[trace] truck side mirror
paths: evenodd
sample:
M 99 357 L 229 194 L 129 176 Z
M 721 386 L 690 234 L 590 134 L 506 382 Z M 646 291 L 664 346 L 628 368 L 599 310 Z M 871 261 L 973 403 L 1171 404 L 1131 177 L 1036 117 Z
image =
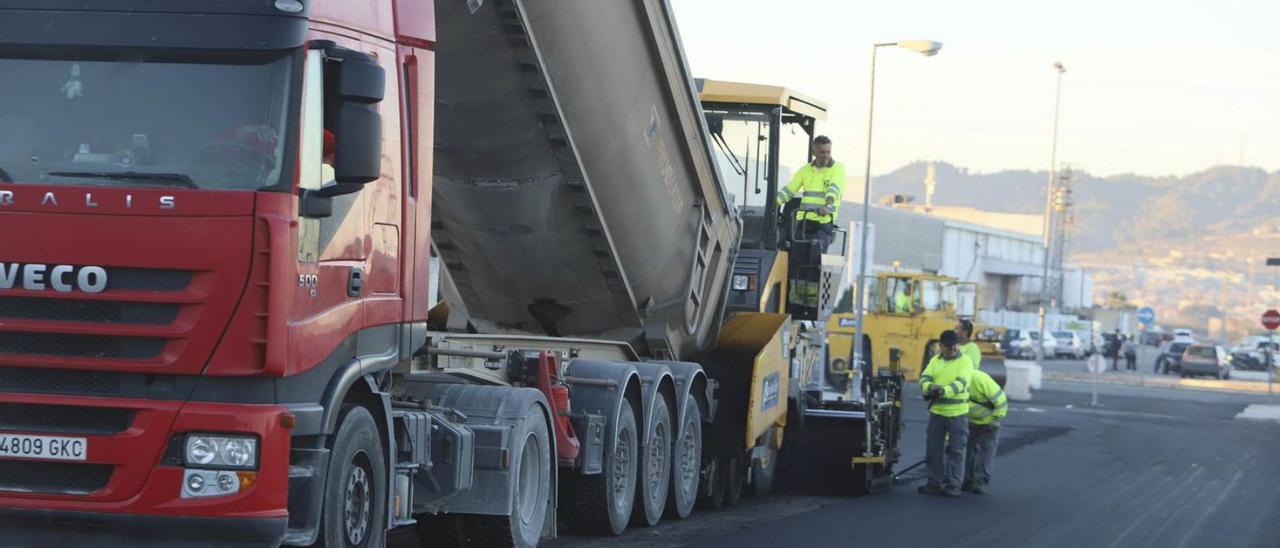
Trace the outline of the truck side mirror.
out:
M 367 183 L 377 180 L 380 176 L 382 149 L 382 120 L 376 106 L 385 96 L 385 72 L 371 55 L 327 43 L 312 43 L 323 47 L 325 55 L 324 127 L 333 133 L 335 141 L 333 168 L 335 184 L 324 187 L 318 191 L 321 195 L 334 196 L 357 192 Z

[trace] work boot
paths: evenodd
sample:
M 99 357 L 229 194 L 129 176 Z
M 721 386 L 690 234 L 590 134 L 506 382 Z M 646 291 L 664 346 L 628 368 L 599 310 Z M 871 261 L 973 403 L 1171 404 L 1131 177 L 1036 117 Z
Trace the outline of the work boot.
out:
M 973 494 L 977 494 L 979 495 L 984 494 L 985 490 L 984 486 L 978 485 L 973 485 L 970 490 Z
M 961 497 L 961 490 L 956 487 L 946 487 L 943 491 L 943 495 L 949 497 Z
M 932 495 L 936 495 L 941 494 L 945 491 L 940 485 L 934 484 L 925 484 L 927 485 L 920 486 L 917 491 L 921 494 Z

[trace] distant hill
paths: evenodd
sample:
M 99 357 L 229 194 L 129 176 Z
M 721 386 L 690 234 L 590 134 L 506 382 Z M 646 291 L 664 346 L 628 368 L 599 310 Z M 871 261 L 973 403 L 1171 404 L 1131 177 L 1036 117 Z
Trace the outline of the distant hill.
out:
M 1127 174 L 1100 178 L 1081 171 L 1075 171 L 1075 224 L 1072 229 L 1072 249 L 1078 251 L 1099 251 L 1115 248 L 1119 244 L 1155 240 L 1197 239 L 1207 235 L 1222 236 L 1247 232 L 1274 219 L 1280 208 L 1280 172 L 1269 174 L 1262 169 L 1231 166 L 1220 166 L 1182 177 L 1153 178 Z M 1048 174 L 1043 171 L 1003 171 L 992 173 L 976 173 L 945 163 L 937 163 L 934 205 L 965 206 L 1000 212 L 1040 214 L 1044 207 L 1044 189 Z M 873 199 L 895 194 L 914 196 L 917 202 L 923 202 L 926 162 L 916 162 L 874 179 Z

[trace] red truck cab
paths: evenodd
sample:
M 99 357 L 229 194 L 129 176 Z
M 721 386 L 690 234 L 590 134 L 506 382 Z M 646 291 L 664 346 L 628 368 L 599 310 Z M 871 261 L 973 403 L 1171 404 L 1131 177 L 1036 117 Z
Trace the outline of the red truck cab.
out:
M 320 538 L 326 474 L 339 417 L 355 403 L 371 412 L 382 430 L 391 420 L 385 381 L 391 368 L 408 360 L 426 337 L 433 31 L 431 3 L 259 1 L 210 1 L 175 10 L 147 0 L 87 3 L 69 0 L 4 0 L 0 8 L 0 220 L 0 532 L 0 544 L 27 545 L 92 540 L 92 544 L 164 539 L 165 544 L 308 544 Z M 328 520 L 354 546 L 381 536 L 386 516 L 358 514 L 344 524 Z M 366 478 L 344 477 L 355 491 L 385 496 L 386 486 L 369 483 L 379 457 L 365 455 Z

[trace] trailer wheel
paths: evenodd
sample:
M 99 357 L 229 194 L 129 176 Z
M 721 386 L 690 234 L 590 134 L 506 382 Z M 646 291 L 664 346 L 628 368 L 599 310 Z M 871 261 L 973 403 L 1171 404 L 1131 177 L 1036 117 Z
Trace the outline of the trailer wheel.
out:
M 687 517 L 693 510 L 698 494 L 702 445 L 702 433 L 701 410 L 696 402 L 689 400 L 682 427 L 678 431 L 678 437 L 674 443 L 671 482 L 666 510 L 666 516 L 682 519 Z
M 613 441 L 606 446 L 602 473 L 589 476 L 576 476 L 570 479 L 572 487 L 569 502 L 572 507 L 566 517 L 574 529 L 586 533 L 604 535 L 617 535 L 624 531 L 630 518 L 635 498 L 638 449 L 638 437 L 634 410 L 628 401 L 623 401 Z
M 333 447 L 327 475 L 320 539 L 325 546 L 354 548 L 379 547 L 385 545 L 386 501 L 387 480 L 382 447 L 377 426 L 371 414 L 363 407 L 345 406 Z
M 652 409 L 654 422 L 650 431 L 651 436 L 644 445 L 639 461 L 639 484 L 636 490 L 637 503 L 633 508 L 632 523 L 636 525 L 653 526 L 658 524 L 664 512 L 671 480 L 672 464 L 672 419 L 669 412 L 669 405 L 664 397 L 658 396 Z

